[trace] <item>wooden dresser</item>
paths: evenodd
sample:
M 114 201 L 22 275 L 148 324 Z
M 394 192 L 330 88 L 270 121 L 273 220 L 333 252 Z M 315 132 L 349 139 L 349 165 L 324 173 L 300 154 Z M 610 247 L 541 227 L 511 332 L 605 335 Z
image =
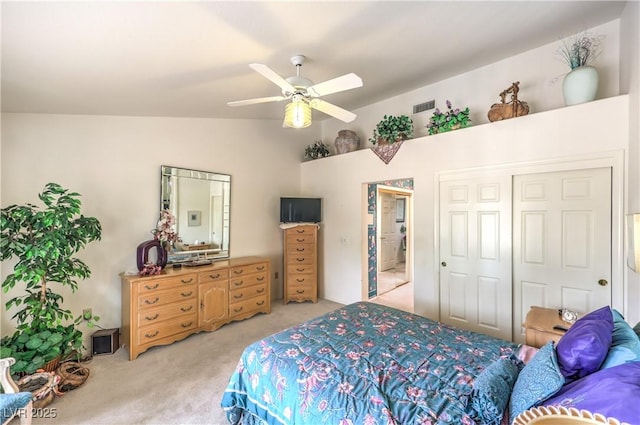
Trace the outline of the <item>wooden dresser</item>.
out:
M 318 231 L 318 225 L 302 225 L 291 227 L 284 230 L 284 303 L 286 304 L 292 301 L 300 302 L 307 301 L 317 302 L 317 296 L 318 292 L 317 283 L 317 272 L 318 268 L 317 259 L 317 253 L 318 247 L 317 243 Z
M 270 313 L 270 259 L 258 257 L 244 257 L 214 262 L 206 266 L 174 268 L 168 266 L 161 274 L 152 276 L 125 275 L 121 273 L 122 289 L 122 342 L 128 346 L 130 360 L 134 360 L 137 356 L 153 346 L 170 344 L 200 331 L 213 331 L 232 321 L 246 319 L 258 313 Z

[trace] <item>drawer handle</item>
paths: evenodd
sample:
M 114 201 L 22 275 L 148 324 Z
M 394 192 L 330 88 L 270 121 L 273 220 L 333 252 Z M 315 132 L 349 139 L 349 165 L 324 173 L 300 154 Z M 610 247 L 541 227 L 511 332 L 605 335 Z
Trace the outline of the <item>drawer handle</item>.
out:
M 256 291 L 258 293 L 263 293 L 265 290 L 265 288 L 261 288 Z
M 303 258 L 297 258 L 295 259 L 299 262 L 301 262 L 305 260 L 304 256 Z
M 191 310 L 192 310 L 193 306 L 189 306 L 188 308 L 182 307 L 180 308 L 182 312 L 187 312 Z
M 193 322 L 192 321 L 187 324 L 181 324 L 181 327 L 184 328 L 188 328 L 192 326 Z
M 303 248 L 296 248 L 296 251 L 299 252 L 303 252 L 306 250 Z
M 193 291 L 191 291 L 187 293 L 181 293 L 181 296 L 186 297 L 188 297 L 192 295 L 193 293 Z
M 236 295 L 232 296 L 236 299 L 239 299 L 243 297 L 243 294 L 239 294 L 241 295 Z
M 243 307 L 238 307 L 240 308 L 234 308 L 234 312 L 236 312 L 237 313 L 242 311 L 243 309 Z
M 239 269 L 241 270 L 234 270 L 234 273 L 238 275 L 243 273 L 243 269 Z
M 152 338 L 158 335 L 159 334 L 159 330 L 158 329 L 155 333 L 151 334 L 145 334 L 145 337 L 148 338 Z
M 299 282 L 304 282 L 305 279 L 304 278 L 300 279 L 301 278 L 296 278 L 296 281 Z
M 297 233 L 301 234 L 305 232 L 304 230 L 296 230 Z
M 302 272 L 306 270 L 303 268 L 297 268 L 295 269 L 299 272 Z
M 187 284 L 192 282 L 193 280 L 193 278 L 191 278 L 187 280 L 181 279 L 181 281 L 183 284 Z
M 234 285 L 237 286 L 241 286 L 243 283 L 243 281 L 238 281 L 240 282 L 234 282 Z
M 156 283 L 156 284 L 152 286 L 146 285 L 144 285 L 145 289 L 150 290 L 151 290 L 155 289 L 159 287 L 159 283 Z
M 296 238 L 296 241 L 299 242 L 304 242 L 305 240 L 305 238 Z
M 145 299 L 145 304 L 150 305 L 157 303 L 159 301 L 159 297 L 156 297 L 155 300 L 152 301 L 147 299 L 146 301 Z
M 257 302 L 256 305 L 261 306 L 263 305 L 265 301 L 263 300 L 264 301 Z
M 302 294 L 306 291 L 302 290 L 297 290 L 295 291 L 299 294 Z
M 218 274 L 214 275 L 209 275 L 210 278 L 215 279 L 219 278 L 221 276 L 219 272 Z
M 258 271 L 261 271 L 265 269 L 265 266 L 258 266 L 256 267 Z
M 150 321 L 155 320 L 159 317 L 159 314 L 157 313 L 152 317 L 146 316 L 145 319 L 146 320 Z
M 257 277 L 256 280 L 260 282 L 264 280 L 266 278 L 263 276 L 259 276 L 261 277 Z

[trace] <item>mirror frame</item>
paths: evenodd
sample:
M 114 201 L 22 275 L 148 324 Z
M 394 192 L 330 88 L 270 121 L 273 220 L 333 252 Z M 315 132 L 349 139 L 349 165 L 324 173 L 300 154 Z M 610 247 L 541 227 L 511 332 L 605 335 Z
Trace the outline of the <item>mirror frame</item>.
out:
M 168 254 L 168 259 L 167 263 L 186 263 L 194 261 L 226 259 L 230 257 L 230 209 L 231 187 L 231 176 L 227 174 L 189 169 L 166 165 L 161 165 L 160 206 L 161 210 L 169 210 L 174 214 L 177 223 L 180 223 L 180 217 L 178 211 L 172 209 L 173 205 L 172 198 L 173 192 L 172 188 L 173 182 L 181 178 L 218 182 L 223 183 L 223 196 L 222 209 L 221 213 L 223 222 L 223 240 L 221 248 L 199 249 L 191 247 L 187 250 L 172 249 Z M 179 237 L 180 237 L 179 226 L 175 226 Z M 224 241 L 226 235 L 226 250 Z M 205 221 L 204 216 L 201 221 Z

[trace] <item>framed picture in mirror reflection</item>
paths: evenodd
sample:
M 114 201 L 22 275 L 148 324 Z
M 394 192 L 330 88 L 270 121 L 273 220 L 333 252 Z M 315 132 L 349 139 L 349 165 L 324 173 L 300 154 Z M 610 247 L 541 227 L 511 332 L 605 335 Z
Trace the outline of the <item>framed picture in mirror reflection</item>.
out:
M 197 211 L 193 210 L 195 211 L 188 211 L 188 226 L 200 226 L 201 224 L 201 211 Z

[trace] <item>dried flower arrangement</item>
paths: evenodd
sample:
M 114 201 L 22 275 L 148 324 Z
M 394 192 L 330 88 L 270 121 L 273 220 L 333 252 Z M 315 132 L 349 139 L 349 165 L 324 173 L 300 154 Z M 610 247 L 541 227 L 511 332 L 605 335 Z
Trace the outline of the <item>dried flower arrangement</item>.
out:
M 604 36 L 589 32 L 584 31 L 566 39 L 562 40 L 562 44 L 559 48 L 557 53 L 563 62 L 567 63 L 572 70 L 582 66 L 588 66 L 592 64 L 601 52 L 601 42 Z

